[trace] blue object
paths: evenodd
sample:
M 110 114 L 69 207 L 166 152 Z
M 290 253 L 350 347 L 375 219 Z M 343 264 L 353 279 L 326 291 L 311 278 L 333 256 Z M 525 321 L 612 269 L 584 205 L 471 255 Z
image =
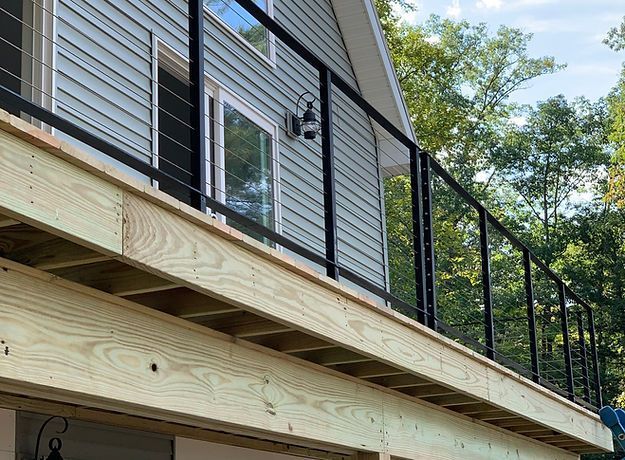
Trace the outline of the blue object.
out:
M 622 409 L 615 409 L 609 406 L 607 406 L 602 408 L 599 412 L 600 417 L 603 423 L 610 429 L 621 448 L 625 451 L 625 411 Z

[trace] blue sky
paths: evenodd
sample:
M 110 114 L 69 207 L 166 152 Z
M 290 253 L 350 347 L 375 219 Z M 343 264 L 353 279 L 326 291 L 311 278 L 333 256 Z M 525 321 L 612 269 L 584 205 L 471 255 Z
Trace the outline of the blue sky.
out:
M 625 13 L 625 0 L 411 0 L 418 7 L 416 12 L 402 15 L 407 22 L 420 23 L 432 13 L 458 20 L 465 19 L 472 23 L 485 22 L 493 32 L 501 24 L 517 27 L 535 35 L 528 50 L 532 56 L 551 55 L 559 62 L 568 64 L 567 68 L 553 75 L 540 77 L 531 83 L 531 87 L 516 94 L 513 99 L 518 102 L 531 104 L 562 92 L 568 99 L 583 95 L 593 100 L 605 95 L 616 84 L 625 56 L 625 52 L 616 53 L 601 42 L 609 29 L 621 22 Z

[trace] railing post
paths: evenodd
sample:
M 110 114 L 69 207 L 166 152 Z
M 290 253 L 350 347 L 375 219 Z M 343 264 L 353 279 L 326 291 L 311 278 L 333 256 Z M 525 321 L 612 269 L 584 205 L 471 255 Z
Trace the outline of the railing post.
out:
M 322 157 L 324 204 L 324 214 L 326 270 L 327 275 L 335 280 L 339 279 L 336 204 L 333 125 L 332 104 L 332 72 L 325 67 L 320 73 L 320 103 L 321 113 Z
M 420 323 L 426 324 L 427 292 L 425 274 L 425 262 L 423 246 L 424 237 L 423 222 L 423 214 L 421 196 L 421 177 L 419 169 L 420 158 L 418 147 L 415 145 L 410 148 L 410 167 L 412 214 L 413 249 L 415 280 L 415 287 L 417 311 L 417 318 Z
M 594 317 L 593 309 L 589 306 L 586 306 L 586 310 L 588 315 L 588 322 L 591 350 L 591 355 L 593 366 L 593 373 L 595 390 L 596 404 L 597 407 L 602 407 L 603 405 L 599 367 L 598 352 L 596 344 L 596 339 Z
M 480 243 L 482 279 L 484 302 L 485 339 L 486 349 L 486 356 L 491 359 L 495 360 L 495 338 L 494 321 L 492 297 L 492 290 L 491 275 L 489 242 L 488 225 L 488 217 L 485 208 L 480 207 L 479 212 Z
M 523 248 L 523 254 L 525 281 L 526 299 L 530 346 L 532 374 L 532 380 L 537 383 L 540 383 L 540 372 L 536 323 L 536 318 L 534 302 L 534 295 L 532 273 L 530 252 L 528 248 Z
M 197 155 L 193 164 L 193 173 L 192 182 L 194 188 L 201 191 L 202 195 L 193 199 L 193 206 L 205 213 L 207 208 L 206 202 L 207 186 L 206 175 L 207 171 L 206 162 L 206 144 L 205 119 L 206 113 L 204 87 L 204 13 L 203 0 L 189 0 L 188 4 L 189 48 L 189 73 L 191 110 L 190 119 L 190 124 L 193 131 L 191 138 L 191 151 Z
M 565 287 L 563 282 L 559 280 L 558 284 L 560 309 L 561 324 L 563 339 L 563 348 L 565 364 L 565 369 L 567 384 L 567 390 L 569 399 L 573 401 L 575 400 L 573 371 L 569 332 L 568 313 L 567 311 Z
M 589 378 L 587 356 L 587 351 L 585 339 L 585 333 L 583 324 L 583 320 L 581 312 L 577 312 L 576 316 L 577 318 L 578 338 L 578 342 L 580 349 L 580 356 L 584 397 L 585 401 L 590 402 L 590 395 Z
M 422 212 L 423 218 L 423 230 L 424 234 L 423 243 L 425 271 L 426 303 L 426 324 L 432 329 L 437 330 L 437 315 L 436 292 L 434 238 L 432 207 L 432 191 L 430 158 L 426 151 L 420 151 L 421 185 Z

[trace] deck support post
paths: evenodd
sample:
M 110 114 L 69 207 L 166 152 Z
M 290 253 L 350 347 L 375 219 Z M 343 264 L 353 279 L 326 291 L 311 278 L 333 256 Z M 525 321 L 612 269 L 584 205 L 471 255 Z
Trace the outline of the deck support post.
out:
M 336 212 L 336 194 L 334 156 L 334 138 L 332 104 L 332 72 L 327 68 L 320 71 L 320 89 L 322 152 L 324 214 L 326 270 L 327 276 L 339 281 L 338 255 L 337 219 Z
M 595 404 L 596 407 L 602 407 L 603 405 L 599 367 L 598 352 L 596 344 L 596 338 L 594 318 L 594 314 L 592 308 L 587 305 L 585 307 L 587 311 L 588 319 L 588 324 L 591 348 L 591 357 L 593 365 L 593 375 L 595 395 L 596 399 Z
M 189 83 L 190 89 L 190 124 L 192 129 L 191 142 L 191 152 L 197 156 L 192 163 L 192 187 L 202 193 L 200 194 L 194 193 L 193 206 L 205 213 L 207 209 L 206 197 L 207 193 L 206 176 L 207 171 L 206 162 L 206 113 L 204 87 L 204 5 L 202 0 L 189 0 L 188 7 L 189 20 L 188 18 L 189 34 L 188 40 L 189 48 Z
M 421 191 L 423 223 L 423 230 L 424 234 L 423 245 L 425 265 L 426 299 L 426 323 L 432 330 L 437 330 L 437 313 L 436 294 L 435 290 L 436 286 L 435 263 L 434 238 L 432 207 L 432 181 L 430 161 L 429 155 L 424 151 L 420 151 L 421 185 Z
M 423 210 L 421 197 L 422 189 L 420 169 L 420 157 L 418 148 L 415 146 L 410 149 L 410 169 L 412 212 L 413 255 L 415 278 L 415 291 L 417 310 L 417 318 L 420 323 L 427 324 L 427 295 L 424 252 L 424 241 Z
M 540 369 L 538 349 L 536 323 L 536 318 L 534 300 L 534 292 L 532 274 L 531 259 L 530 250 L 524 247 L 523 254 L 527 310 L 531 359 L 532 380 L 537 383 L 540 383 Z
M 568 311 L 566 303 L 566 296 L 565 287 L 563 282 L 558 283 L 559 292 L 560 310 L 562 334 L 563 334 L 563 348 L 564 356 L 568 398 L 573 401 L 575 400 L 574 381 L 571 352 L 568 316 Z
M 583 318 L 581 312 L 577 312 L 576 319 L 577 319 L 578 335 L 578 342 L 580 349 L 580 359 L 584 396 L 584 400 L 590 404 L 590 395 L 589 376 L 588 369 L 587 350 L 585 336 L 585 332 L 583 322 Z
M 488 226 L 488 216 L 485 208 L 481 207 L 479 211 L 480 242 L 482 281 L 484 300 L 485 341 L 486 349 L 486 356 L 491 359 L 495 360 L 495 334 L 492 295 L 492 288 Z

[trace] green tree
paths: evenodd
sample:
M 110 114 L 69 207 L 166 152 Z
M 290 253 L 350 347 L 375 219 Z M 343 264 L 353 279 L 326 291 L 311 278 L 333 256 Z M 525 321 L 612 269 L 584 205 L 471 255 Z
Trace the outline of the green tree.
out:
M 509 102 L 509 97 L 533 78 L 562 68 L 551 57 L 531 58 L 526 50 L 531 36 L 516 29 L 503 27 L 491 35 L 484 24 L 473 26 L 466 22 L 458 23 L 433 16 L 421 27 L 397 22 L 397 1 L 378 1 L 387 39 L 420 145 L 435 154 L 462 184 L 483 200 L 487 200 L 490 181 L 476 182 L 475 177 L 488 169 L 489 152 L 497 145 L 502 131 L 516 107 Z M 437 260 L 437 300 L 441 319 L 477 340 L 483 341 L 484 332 L 481 323 L 483 302 L 478 232 L 478 216 L 447 186 L 439 180 L 434 182 L 434 215 L 435 249 Z M 414 277 L 411 261 L 412 248 L 409 179 L 403 176 L 386 179 L 385 187 L 391 288 L 395 294 L 410 302 L 415 300 Z M 499 257 L 497 264 L 503 280 L 511 278 L 504 257 Z M 500 289 L 497 294 L 514 298 L 519 292 L 507 293 Z
M 610 169 L 610 178 L 609 187 L 606 196 L 607 200 L 613 202 L 620 207 L 625 207 L 625 69 L 617 85 L 612 91 L 608 98 L 611 128 L 610 129 L 609 139 L 613 146 L 614 152 Z
M 609 158 L 606 148 L 606 108 L 603 100 L 593 104 L 581 98 L 570 104 L 561 94 L 538 104 L 536 108 L 526 107 L 523 113 L 527 122 L 521 126 L 509 124 L 504 131 L 501 144 L 494 149 L 491 161 L 502 184 L 511 186 L 522 201 L 516 205 L 527 210 L 533 224 L 525 235 L 549 267 L 565 249 L 566 242 L 566 218 L 574 209 L 577 194 L 593 191 L 603 179 L 602 173 Z
M 609 30 L 607 36 L 603 42 L 610 47 L 616 51 L 619 51 L 625 49 L 625 15 L 623 21 L 620 25 Z
M 421 26 L 393 22 L 392 12 L 390 19 L 383 22 L 399 80 L 403 90 L 417 136 L 422 147 L 436 154 L 445 153 L 443 160 L 461 182 L 469 187 L 473 184 L 475 174 L 484 168 L 485 153 L 498 143 L 498 131 L 513 113 L 514 107 L 509 101 L 510 96 L 538 76 L 554 72 L 562 68 L 552 57 L 530 57 L 527 50 L 532 35 L 502 25 L 495 33 L 490 33 L 485 24 L 471 25 L 467 21 L 457 22 L 432 16 Z
M 579 211 L 574 218 L 574 225 L 570 226 L 570 242 L 558 261 L 558 268 L 568 279 L 575 290 L 596 306 L 596 324 L 600 364 L 605 401 L 623 405 L 625 401 L 625 329 L 625 245 L 625 209 L 619 209 L 612 205 L 596 202 Z
M 608 190 L 606 196 L 607 200 L 615 203 L 620 207 L 625 207 L 625 66 L 622 71 L 621 76 L 617 84 L 608 97 L 608 101 L 611 120 L 611 128 L 609 138 L 614 148 L 614 153 L 610 170 L 610 181 Z M 607 37 L 603 42 L 616 51 L 620 51 L 625 49 L 625 17 L 621 25 L 610 30 Z

